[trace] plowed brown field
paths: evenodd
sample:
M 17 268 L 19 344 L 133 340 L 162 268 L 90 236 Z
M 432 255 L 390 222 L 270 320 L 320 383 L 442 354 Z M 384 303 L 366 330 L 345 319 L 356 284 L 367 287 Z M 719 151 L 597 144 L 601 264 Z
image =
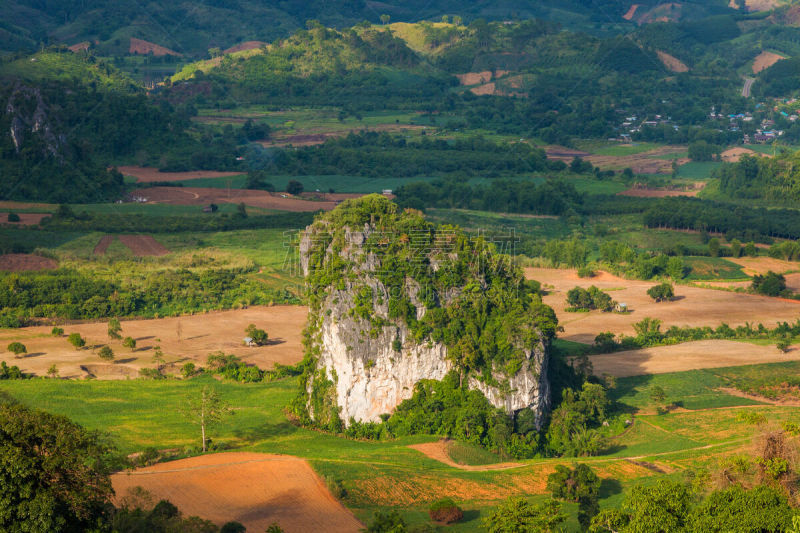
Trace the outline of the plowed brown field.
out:
M 285 198 L 279 194 L 264 191 L 235 189 L 228 190 L 215 188 L 171 187 L 153 187 L 133 191 L 132 194 L 146 198 L 148 202 L 182 205 L 207 205 L 211 203 L 244 203 L 248 206 L 287 211 L 308 212 L 333 209 L 336 205 L 336 201 L 310 201 L 288 196 Z
M 149 167 L 127 166 L 118 167 L 118 171 L 125 175 L 136 177 L 137 181 L 146 183 L 153 182 L 168 182 L 181 181 L 200 178 L 213 178 L 235 176 L 242 175 L 242 172 L 197 171 L 181 172 L 159 172 L 158 168 Z
M 112 484 L 119 500 L 133 487 L 142 487 L 153 495 L 155 499 L 167 499 L 177 506 L 185 516 L 197 516 L 221 524 L 230 521 L 239 521 L 250 531 L 263 533 L 270 524 L 277 522 L 287 533 L 325 532 L 330 533 L 357 533 L 363 525 L 329 493 L 325 485 L 305 460 L 290 456 L 239 452 L 208 455 L 163 463 L 112 476 Z
M 58 267 L 57 262 L 52 259 L 30 254 L 5 254 L 0 256 L 0 270 L 17 272 L 20 271 L 33 271 L 53 269 Z
M 8 222 L 8 213 L 0 212 L 0 224 L 4 224 L 6 223 L 16 225 L 38 225 L 44 217 L 51 215 L 48 213 L 18 213 L 20 220 L 19 222 Z
M 169 250 L 160 243 L 153 237 L 149 235 L 120 235 L 119 240 L 133 252 L 137 256 L 160 256 L 168 254 Z

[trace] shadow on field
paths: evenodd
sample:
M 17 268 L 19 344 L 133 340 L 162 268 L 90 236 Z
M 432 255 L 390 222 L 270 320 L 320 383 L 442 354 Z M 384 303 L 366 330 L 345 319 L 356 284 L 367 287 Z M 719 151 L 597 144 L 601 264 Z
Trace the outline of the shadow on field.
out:
M 138 358 L 132 357 L 128 358 L 122 359 L 117 359 L 115 362 L 115 363 L 120 364 L 125 364 L 130 363 L 136 360 Z
M 458 523 L 464 523 L 474 521 L 480 518 L 480 510 L 464 510 L 462 520 Z
M 269 346 L 282 344 L 286 342 L 284 339 L 280 338 L 271 338 L 273 339 L 268 339 L 268 340 L 265 344 L 265 346 Z
M 600 499 L 604 499 L 622 492 L 622 485 L 618 480 L 614 479 L 610 479 L 602 479 L 599 490 L 598 495 Z
M 32 353 L 28 353 L 24 355 L 24 358 L 27 358 L 38 357 L 47 354 L 44 352 L 36 352 Z
M 272 438 L 287 436 L 292 434 L 297 431 L 296 427 L 287 421 L 276 423 L 266 423 L 258 427 L 241 430 L 237 430 L 234 434 L 237 438 L 249 443 L 254 443 Z

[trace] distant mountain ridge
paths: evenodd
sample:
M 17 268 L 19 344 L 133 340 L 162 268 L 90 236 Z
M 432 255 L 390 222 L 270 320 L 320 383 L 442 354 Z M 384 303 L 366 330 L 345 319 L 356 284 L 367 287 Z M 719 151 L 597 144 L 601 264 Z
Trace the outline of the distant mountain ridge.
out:
M 651 0 L 501 0 L 467 3 L 450 0 L 390 0 L 378 3 L 361 0 L 313 0 L 302 2 L 287 2 L 279 0 L 201 0 L 196 2 L 162 3 L 142 3 L 130 0 L 6 0 L 0 25 L 0 51 L 33 50 L 47 44 L 65 44 L 69 46 L 86 41 L 96 44 L 102 55 L 127 55 L 131 38 L 144 40 L 188 57 L 201 57 L 211 48 L 226 49 L 247 41 L 270 41 L 287 36 L 306 25 L 307 20 L 318 20 L 326 26 L 339 28 L 348 27 L 365 20 L 378 24 L 384 14 L 393 22 L 416 22 L 424 19 L 437 20 L 444 16 L 460 16 L 467 22 L 480 18 L 491 20 L 518 20 L 537 18 L 558 22 L 568 28 L 595 33 L 624 31 L 643 21 L 662 20 L 672 12 L 682 19 L 693 19 L 732 11 L 725 0 L 666 2 Z M 631 21 L 622 18 L 638 5 Z

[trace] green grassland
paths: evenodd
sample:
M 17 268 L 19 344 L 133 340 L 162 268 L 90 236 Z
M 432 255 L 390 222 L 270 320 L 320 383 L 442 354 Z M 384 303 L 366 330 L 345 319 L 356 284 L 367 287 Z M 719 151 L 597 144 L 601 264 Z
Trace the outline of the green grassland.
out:
M 570 459 L 530 459 L 523 467 L 507 470 L 466 471 L 449 467 L 410 449 L 406 445 L 437 439 L 423 436 L 376 442 L 351 440 L 293 426 L 282 412 L 296 391 L 294 378 L 266 384 L 238 384 L 202 377 L 189 380 L 70 381 L 41 379 L 1 382 L 0 392 L 7 393 L 26 404 L 65 415 L 87 427 L 108 432 L 124 454 L 149 448 L 197 448 L 200 432 L 179 414 L 181 404 L 203 386 L 211 384 L 234 406 L 235 414 L 212 429 L 211 436 L 215 450 L 232 449 L 294 455 L 308 459 L 319 474 L 341 481 L 348 494 L 343 501 L 362 519 L 368 519 L 374 509 L 397 508 L 412 523 L 426 523 L 426 504 L 444 494 L 453 494 L 467 512 L 467 520 L 449 529 L 453 531 L 480 531 L 480 517 L 494 501 L 516 492 L 531 493 L 522 487 L 537 485 L 553 464 L 571 464 Z M 737 414 L 743 405 L 777 422 L 799 416 L 799 408 L 766 405 L 725 394 L 717 389 L 730 385 L 732 379 L 756 375 L 775 379 L 789 370 L 796 372 L 798 363 L 706 370 L 619 379 L 613 394 L 620 416 L 632 417 L 630 413 L 638 409 L 633 426 L 612 440 L 612 447 L 606 455 L 581 460 L 604 472 L 617 472 L 615 480 L 626 490 L 638 483 L 650 483 L 659 477 L 649 470 L 625 474 L 626 458 L 672 466 L 680 477 L 682 469 L 700 464 L 713 466 L 717 453 L 729 453 L 745 447 L 760 428 L 741 421 Z M 655 385 L 664 388 L 667 400 L 684 408 L 664 415 L 646 414 L 656 407 L 649 394 Z M 495 456 L 460 445 L 450 455 L 471 464 L 489 464 L 496 461 Z M 601 508 L 619 505 L 621 489 L 602 491 Z M 572 515 L 569 531 L 577 531 L 574 506 L 565 507 Z M 710 445 L 715 453 L 700 449 Z
M 710 179 L 712 172 L 722 164 L 721 162 L 690 162 L 682 165 L 678 168 L 677 177 L 680 178 L 698 180 L 705 180 Z
M 713 257 L 686 257 L 684 259 L 686 266 L 690 267 L 691 271 L 687 278 L 689 280 L 747 280 L 751 278 L 743 272 L 741 266 L 723 258 Z

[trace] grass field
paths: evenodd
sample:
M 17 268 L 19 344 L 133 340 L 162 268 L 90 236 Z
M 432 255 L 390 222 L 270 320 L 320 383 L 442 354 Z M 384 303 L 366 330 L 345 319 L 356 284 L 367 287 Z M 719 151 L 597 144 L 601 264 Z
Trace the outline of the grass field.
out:
M 179 414 L 181 403 L 205 385 L 213 385 L 235 408 L 235 414 L 210 431 L 215 448 L 295 455 L 308 459 L 319 474 L 341 481 L 347 492 L 343 502 L 365 521 L 376 508 L 398 508 L 412 524 L 427 523 L 426 505 L 441 496 L 453 496 L 468 512 L 465 521 L 448 529 L 454 531 L 480 531 L 480 519 L 486 508 L 509 494 L 522 493 L 536 500 L 545 497 L 544 480 L 555 464 L 571 464 L 569 459 L 531 459 L 524 467 L 510 470 L 466 471 L 448 467 L 406 447 L 410 444 L 432 441 L 437 437 L 420 436 L 380 442 L 355 441 L 290 425 L 282 411 L 296 392 L 293 379 L 269 384 L 239 385 L 202 377 L 187 381 L 123 381 L 119 382 L 46 380 L 10 381 L 0 383 L 0 390 L 32 406 L 68 416 L 87 427 L 107 431 L 125 454 L 153 447 L 160 449 L 198 446 L 199 431 Z M 653 482 L 658 477 L 653 470 L 630 463 L 629 458 L 671 470 L 678 477 L 682 469 L 700 464 L 713 464 L 718 453 L 731 453 L 747 445 L 760 428 L 741 421 L 737 412 L 743 407 L 759 411 L 773 421 L 787 420 L 800 414 L 800 408 L 765 405 L 718 391 L 734 377 L 756 374 L 766 378 L 780 376 L 788 370 L 796 372 L 800 365 L 772 364 L 619 379 L 613 394 L 619 416 L 628 417 L 637 410 L 634 425 L 614 440 L 608 454 L 584 460 L 612 483 L 602 491 L 601 508 L 618 505 L 623 491 L 636 484 Z M 489 464 L 495 456 L 460 445 L 451 454 L 471 464 Z M 682 408 L 663 415 L 652 414 L 657 404 L 649 394 L 656 385 L 664 389 L 667 403 L 676 403 Z M 577 531 L 574 506 L 566 506 L 571 515 L 569 531 Z M 716 451 L 702 450 L 710 444 Z
M 751 279 L 744 272 L 741 266 L 734 263 L 723 258 L 715 257 L 685 257 L 684 262 L 691 270 L 686 280 L 746 280 Z
M 690 162 L 679 166 L 677 176 L 679 178 L 698 180 L 705 180 L 710 179 L 712 172 L 722 164 L 721 162 Z

